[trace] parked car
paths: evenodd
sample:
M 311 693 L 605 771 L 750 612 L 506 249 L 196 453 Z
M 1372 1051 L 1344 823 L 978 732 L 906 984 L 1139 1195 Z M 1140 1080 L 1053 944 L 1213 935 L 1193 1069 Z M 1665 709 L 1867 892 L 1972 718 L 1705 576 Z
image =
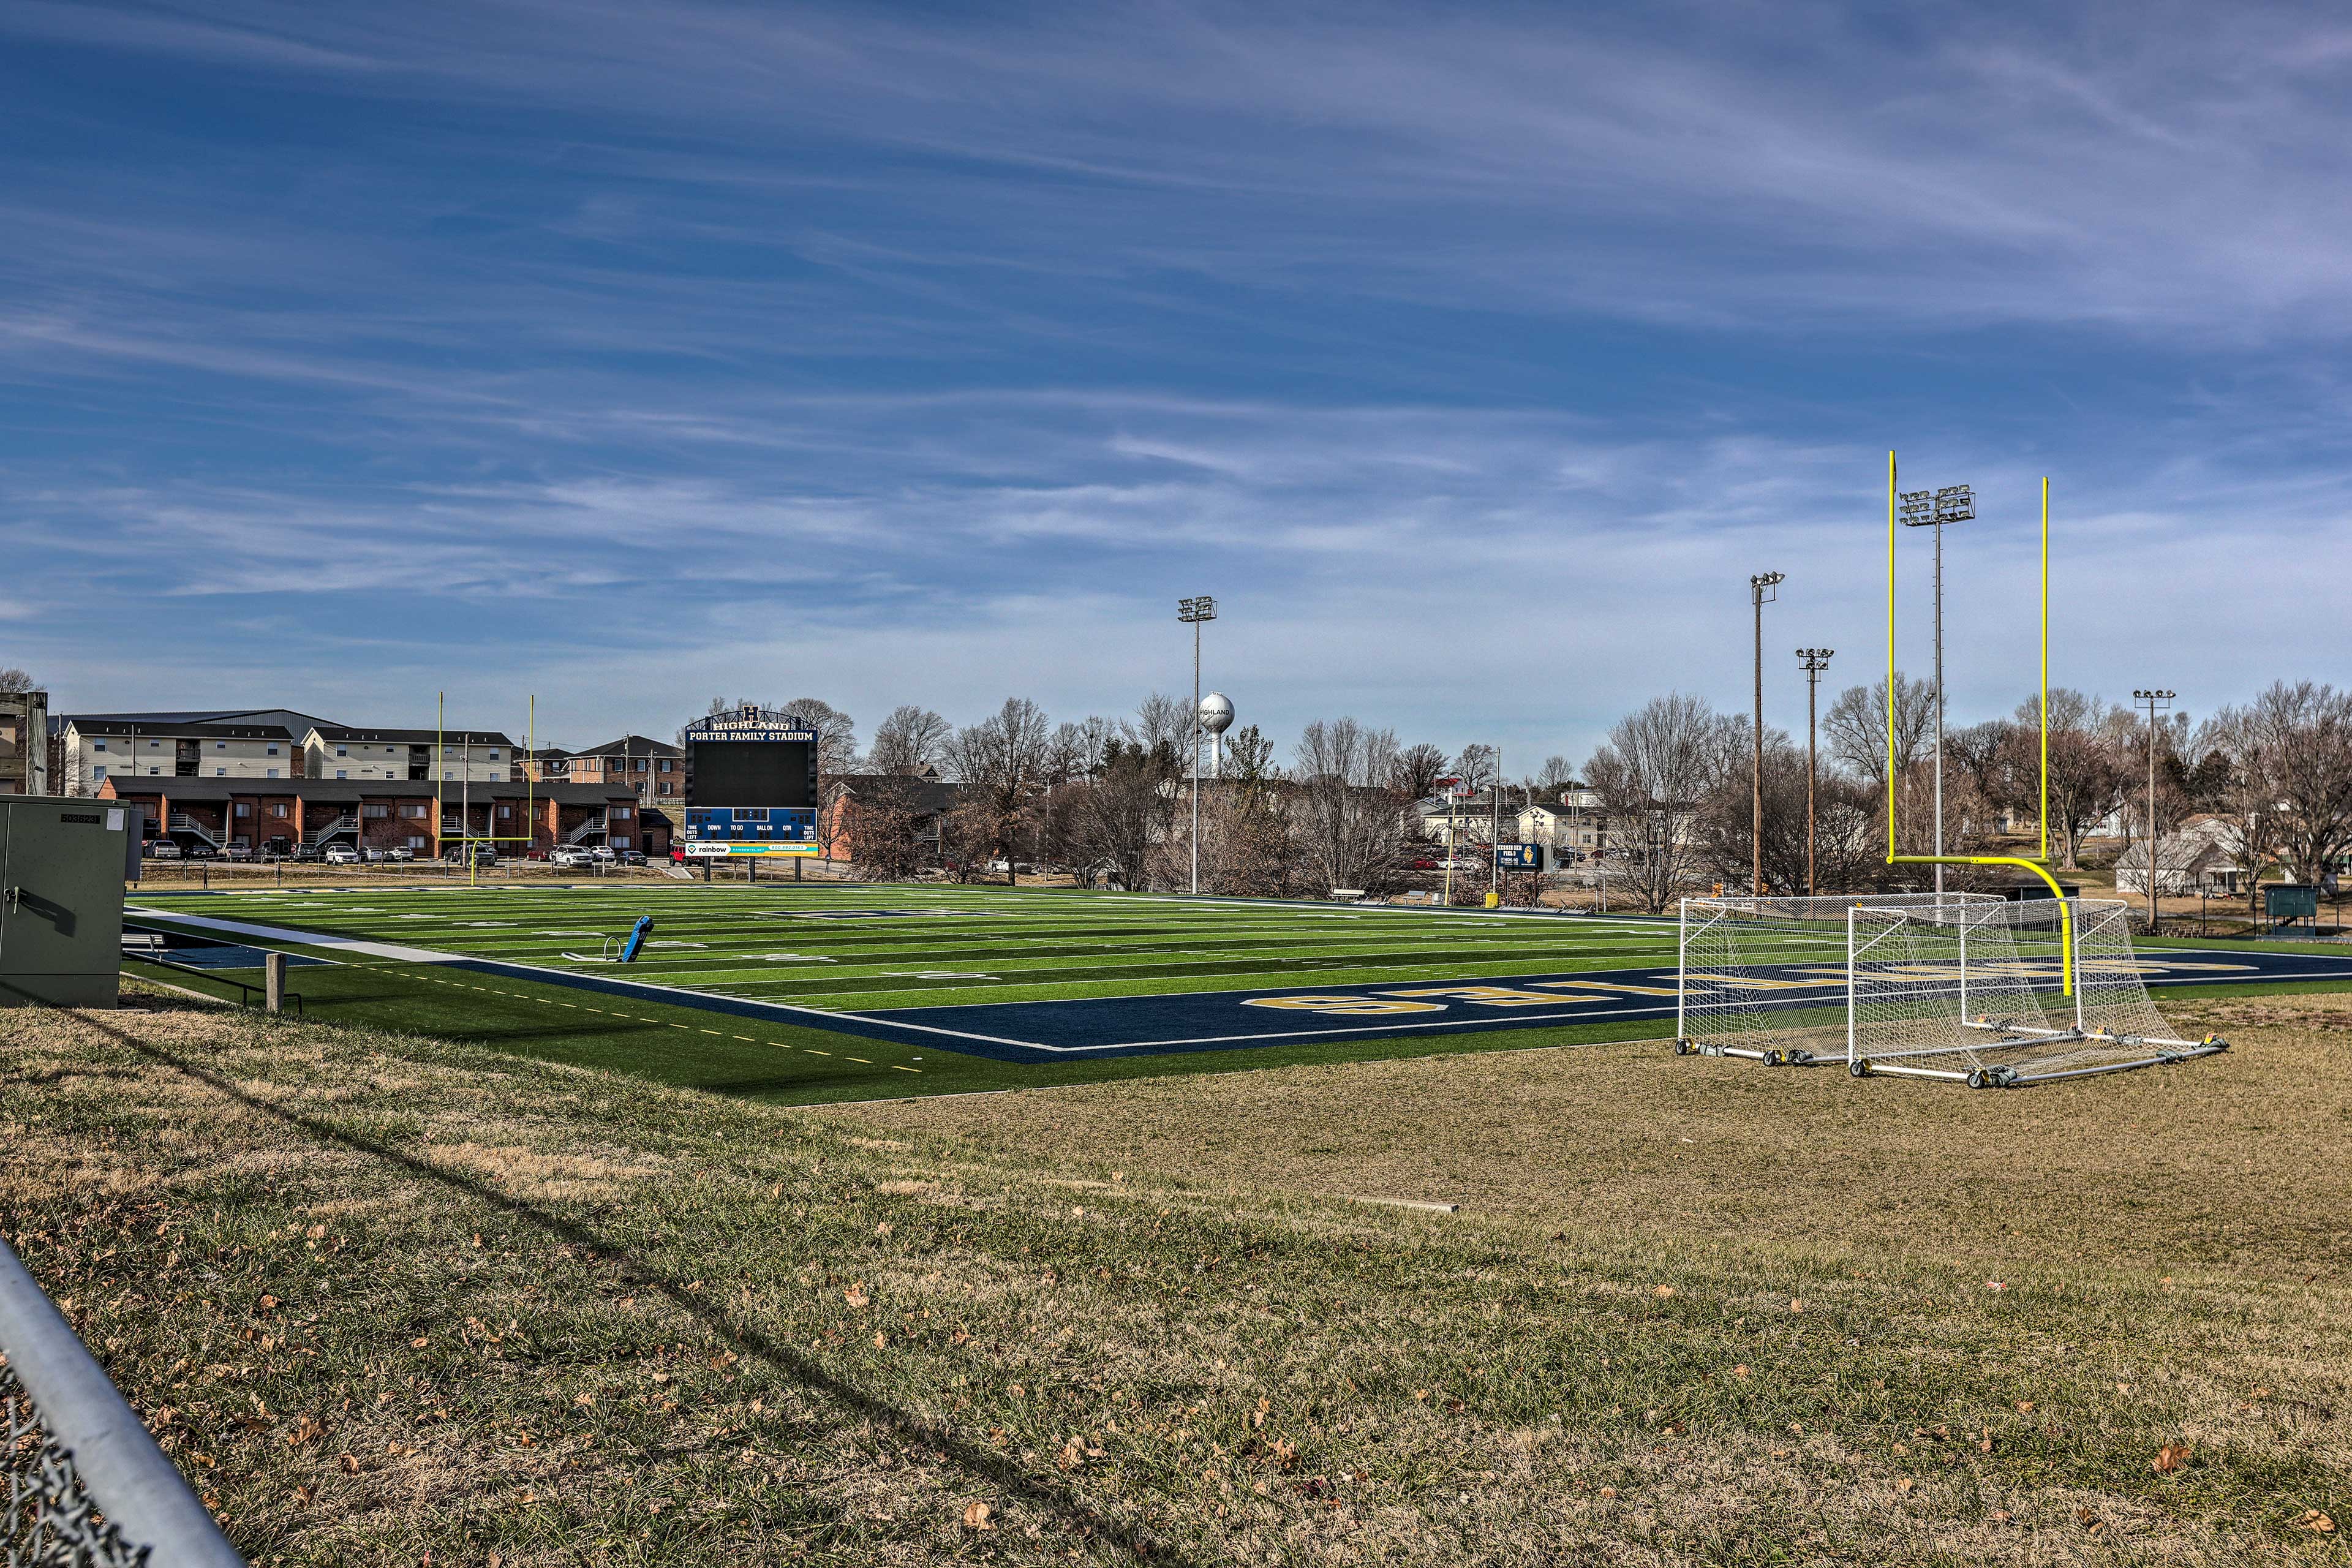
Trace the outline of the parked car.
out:
M 160 859 L 176 859 L 183 858 L 182 849 L 176 842 L 167 839 L 156 839 L 146 843 L 143 851 L 145 858 Z
M 407 862 L 415 860 L 415 853 L 411 848 L 404 847 L 397 847 L 386 851 L 385 859 L 396 862 Z
M 575 847 L 565 846 L 554 848 L 548 856 L 549 862 L 555 867 L 579 867 L 590 864 L 591 857 L 586 849 Z
M 586 851 L 592 860 L 603 863 L 611 863 L 616 859 L 616 851 L 606 846 L 600 845 L 590 847 Z
M 386 851 L 381 847 L 371 847 L 363 848 L 361 852 L 362 859 L 369 862 L 381 862 L 387 858 Z
M 326 847 L 321 858 L 325 863 L 338 865 L 357 864 L 361 858 L 359 853 L 353 847 L 344 844 L 337 843 Z
M 207 844 L 198 843 L 188 847 L 186 853 L 187 858 L 207 860 L 218 858 L 219 852 L 215 847 Z
M 318 862 L 321 858 L 321 852 L 318 847 L 313 845 L 304 844 L 293 847 L 289 858 L 298 863 Z
M 227 860 L 242 862 L 252 861 L 256 858 L 254 849 L 249 844 L 236 843 L 226 847 L 222 853 L 222 858 Z
M 643 851 L 631 849 L 617 852 L 619 863 L 625 866 L 645 866 L 647 862 L 647 858 Z

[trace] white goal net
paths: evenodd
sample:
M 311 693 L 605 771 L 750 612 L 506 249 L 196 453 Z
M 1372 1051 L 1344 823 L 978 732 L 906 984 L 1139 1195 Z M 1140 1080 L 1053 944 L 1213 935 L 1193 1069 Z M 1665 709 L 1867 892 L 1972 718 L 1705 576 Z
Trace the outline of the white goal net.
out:
M 2227 1048 L 2216 1036 L 2190 1041 L 2163 1021 L 2148 994 L 2128 939 L 2127 907 L 2119 901 L 2071 900 L 1933 901 L 1857 899 L 1848 912 L 1845 1058 L 1854 1077 L 1890 1074 L 1958 1079 L 1975 1087 L 2007 1087 L 2182 1060 Z M 2069 947 L 2073 954 L 2073 993 L 2064 990 Z
M 1994 894 L 1932 893 L 1686 899 L 1681 902 L 1676 1052 L 1736 1057 L 1780 1065 L 1847 1058 L 1846 987 L 1850 912 L 1859 907 L 1899 908 L 1917 905 L 2003 904 Z

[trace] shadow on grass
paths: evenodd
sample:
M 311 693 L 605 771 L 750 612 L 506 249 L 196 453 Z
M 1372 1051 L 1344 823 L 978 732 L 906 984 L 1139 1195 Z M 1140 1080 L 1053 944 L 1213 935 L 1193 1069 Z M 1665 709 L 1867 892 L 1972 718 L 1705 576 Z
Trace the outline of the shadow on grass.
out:
M 87 1011 L 76 1015 L 89 1027 L 147 1058 L 174 1069 L 235 1101 L 319 1139 L 373 1156 L 424 1179 L 441 1184 L 587 1251 L 636 1288 L 657 1293 L 684 1313 L 815 1393 L 903 1437 L 927 1445 L 962 1469 L 1059 1519 L 1066 1527 L 1093 1535 L 1139 1559 L 1161 1563 L 1185 1563 L 1171 1548 L 1153 1541 L 1024 1470 L 1011 1459 L 968 1442 L 829 1371 L 788 1343 L 730 1321 L 724 1311 L 663 1276 L 627 1249 L 587 1226 L 510 1195 L 475 1177 L 445 1169 L 368 1137 L 346 1131 L 251 1094 L 203 1065 L 110 1026 Z

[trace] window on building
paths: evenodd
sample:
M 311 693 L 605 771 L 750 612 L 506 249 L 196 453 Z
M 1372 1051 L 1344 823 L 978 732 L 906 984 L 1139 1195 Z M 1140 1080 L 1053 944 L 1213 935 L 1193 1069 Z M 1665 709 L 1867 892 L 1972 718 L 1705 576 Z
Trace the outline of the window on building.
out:
M 349 755 L 349 750 L 348 746 L 339 745 L 336 749 L 336 755 L 339 757 L 344 757 Z
M 95 764 L 93 773 L 96 778 L 103 779 L 107 774 L 107 768 L 105 764 Z
M 215 773 L 215 776 L 226 776 L 227 771 L 226 768 L 216 768 Z
M 509 805 L 500 805 L 498 808 L 498 816 L 503 819 L 511 819 L 514 815 L 514 808 Z
M 278 746 L 275 743 L 271 743 L 267 746 L 267 755 L 278 755 Z
M 428 841 L 425 836 L 415 835 L 409 835 L 406 838 L 406 846 L 413 849 L 424 848 L 427 847 Z
M 272 803 L 269 814 L 273 816 L 281 818 L 288 816 L 288 808 L 285 803 Z
M 215 748 L 218 751 L 226 751 L 226 742 L 216 741 Z
M 93 750 L 97 752 L 105 752 L 108 744 L 103 741 L 93 742 Z
M 380 804 L 370 804 L 362 806 L 362 816 L 369 818 L 377 819 L 388 817 L 390 814 L 390 806 Z
M 348 779 L 349 774 L 347 770 L 338 770 L 334 775 L 337 779 L 341 780 Z
M 633 808 L 626 805 L 615 805 L 611 810 L 609 816 L 615 820 L 627 820 L 633 816 Z
M 270 768 L 266 770 L 266 776 L 271 778 L 276 778 L 279 776 L 279 770 L 276 768 Z
M 404 805 L 401 809 L 403 816 L 412 819 L 424 819 L 427 817 L 429 809 L 427 805 L 421 804 Z
M 626 849 L 631 847 L 631 838 L 627 836 L 614 836 L 611 840 L 612 847 L 617 849 Z
M 235 816 L 241 818 L 249 817 L 252 814 L 252 808 L 250 803 L 241 803 L 235 804 Z

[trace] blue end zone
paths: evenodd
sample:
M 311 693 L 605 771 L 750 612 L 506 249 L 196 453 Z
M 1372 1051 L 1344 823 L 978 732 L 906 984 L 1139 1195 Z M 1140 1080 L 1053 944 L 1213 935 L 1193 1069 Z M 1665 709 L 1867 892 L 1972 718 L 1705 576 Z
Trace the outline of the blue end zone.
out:
M 1676 970 L 1671 966 L 1399 984 L 1395 983 L 911 1008 L 850 1014 L 723 996 L 645 983 L 468 958 L 445 967 L 559 985 L 1019 1063 L 1254 1047 L 1315 1041 L 1495 1032 L 1546 1026 L 1670 1024 L 1675 1009 Z M 2352 957 L 2256 951 L 2154 950 L 2138 956 L 2145 981 L 2152 987 L 2352 980 Z M 1767 1006 L 1801 1007 L 1833 1004 L 1844 984 L 1841 966 L 1805 964 L 1749 971 L 1758 977 L 1794 984 L 1750 996 Z

